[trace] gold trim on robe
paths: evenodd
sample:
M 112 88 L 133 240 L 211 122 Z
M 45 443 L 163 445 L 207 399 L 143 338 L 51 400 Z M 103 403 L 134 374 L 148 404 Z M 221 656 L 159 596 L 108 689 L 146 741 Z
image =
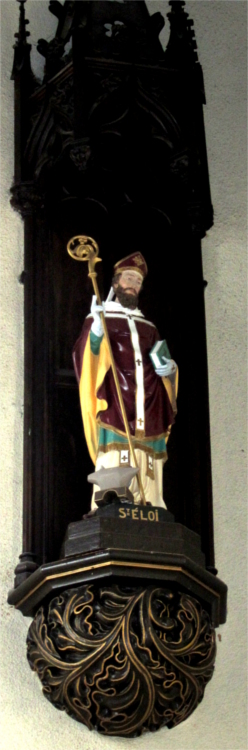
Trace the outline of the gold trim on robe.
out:
M 104 337 L 101 343 L 99 355 L 92 354 L 90 346 L 90 334 L 89 332 L 86 344 L 83 359 L 82 370 L 79 385 L 79 392 L 85 436 L 90 456 L 95 465 L 98 448 L 99 432 L 99 425 L 96 418 L 99 411 L 103 411 L 107 409 L 108 405 L 106 401 L 97 398 L 97 392 L 104 380 L 106 374 L 111 365 L 110 357 L 107 343 Z
M 82 369 L 79 384 L 79 390 L 81 407 L 85 436 L 90 456 L 95 465 L 98 449 L 100 424 L 107 429 L 111 426 L 104 423 L 104 414 L 102 413 L 108 409 L 108 402 L 104 399 L 98 399 L 96 395 L 103 382 L 108 371 L 111 366 L 111 362 L 107 344 L 105 337 L 103 337 L 98 355 L 92 353 L 90 345 L 90 332 L 89 332 L 86 343 L 83 356 Z M 173 378 L 165 377 L 161 378 L 169 399 L 174 414 L 176 414 L 176 400 L 178 385 L 178 368 Z M 152 440 L 152 436 L 146 436 L 145 433 L 136 437 L 140 440 L 139 447 L 146 451 L 146 447 L 142 440 L 146 438 Z M 169 424 L 164 436 L 167 443 L 171 428 Z M 126 434 L 112 426 L 110 427 L 114 432 L 124 435 Z M 97 416 L 101 413 L 101 419 Z M 154 377 L 159 377 L 157 376 L 154 371 Z M 153 438 L 158 439 L 157 435 Z

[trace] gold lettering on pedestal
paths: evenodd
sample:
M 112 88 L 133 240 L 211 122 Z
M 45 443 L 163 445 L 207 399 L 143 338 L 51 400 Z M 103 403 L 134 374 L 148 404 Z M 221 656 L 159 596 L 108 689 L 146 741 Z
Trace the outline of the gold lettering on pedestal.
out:
M 144 515 L 145 512 L 144 509 L 136 508 L 119 508 L 119 518 L 132 518 L 133 520 L 137 520 L 154 522 L 154 521 L 158 522 L 159 520 L 158 511 L 157 509 L 153 510 L 149 510 L 147 516 Z
M 119 508 L 119 515 L 121 518 L 125 518 L 126 516 L 126 512 L 124 508 Z
M 132 518 L 136 520 L 138 520 L 138 508 L 134 509 L 132 509 Z

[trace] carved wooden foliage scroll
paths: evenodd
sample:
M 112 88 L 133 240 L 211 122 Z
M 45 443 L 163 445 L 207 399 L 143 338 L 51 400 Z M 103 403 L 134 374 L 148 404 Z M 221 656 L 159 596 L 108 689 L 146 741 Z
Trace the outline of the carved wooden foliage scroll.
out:
M 90 729 L 96 728 L 102 734 L 134 737 L 146 730 L 155 731 L 166 725 L 169 729 L 185 720 L 194 710 L 203 697 L 205 686 L 212 676 L 215 656 L 215 634 L 208 615 L 193 597 L 163 588 L 127 589 L 115 586 L 97 589 L 93 586 L 86 586 L 65 592 L 51 601 L 46 615 L 43 608 L 39 609 L 28 633 L 28 657 L 31 667 L 37 671 L 42 683 L 44 695 L 56 706 L 83 723 Z

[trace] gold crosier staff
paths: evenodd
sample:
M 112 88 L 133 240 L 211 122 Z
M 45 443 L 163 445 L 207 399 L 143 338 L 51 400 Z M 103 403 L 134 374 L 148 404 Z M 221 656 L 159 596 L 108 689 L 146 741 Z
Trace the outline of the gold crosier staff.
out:
M 88 276 L 91 278 L 98 305 L 102 305 L 97 282 L 97 274 L 95 270 L 95 263 L 102 261 L 98 256 L 99 248 L 95 240 L 90 237 L 81 235 L 71 238 L 67 245 L 67 251 L 72 258 L 81 261 L 88 261 Z M 137 461 L 133 445 L 128 421 L 119 382 L 114 359 L 109 338 L 108 330 L 103 312 L 99 312 L 102 321 L 104 332 L 108 346 L 113 374 L 121 410 L 126 433 L 133 462 L 135 467 L 138 468 Z M 137 478 L 141 499 L 141 505 L 146 505 L 145 495 L 139 470 L 138 470 Z

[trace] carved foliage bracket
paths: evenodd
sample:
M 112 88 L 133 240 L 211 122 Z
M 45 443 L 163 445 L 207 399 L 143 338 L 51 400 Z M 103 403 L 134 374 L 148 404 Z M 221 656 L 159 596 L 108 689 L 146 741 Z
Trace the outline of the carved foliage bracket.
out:
M 212 677 L 215 654 L 215 634 L 208 615 L 193 597 L 163 588 L 121 588 L 117 586 L 97 588 L 85 585 L 81 588 L 72 589 L 51 600 L 46 617 L 42 606 L 29 629 L 27 641 L 29 665 L 38 673 L 43 686 L 44 695 L 56 706 L 91 729 L 95 728 L 103 734 L 136 737 L 146 730 L 155 731 L 164 726 L 171 728 L 185 720 L 192 713 L 203 697 L 206 684 Z

